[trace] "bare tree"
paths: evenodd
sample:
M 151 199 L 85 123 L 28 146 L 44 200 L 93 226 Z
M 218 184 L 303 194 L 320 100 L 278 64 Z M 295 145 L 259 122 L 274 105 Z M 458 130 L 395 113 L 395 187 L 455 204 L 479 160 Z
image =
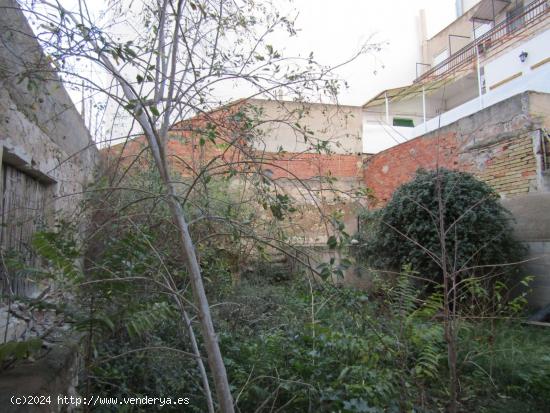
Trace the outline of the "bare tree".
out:
M 110 19 L 93 11 L 90 3 L 80 0 L 70 7 L 58 0 L 21 2 L 22 8 L 33 16 L 38 39 L 51 58 L 50 63 L 39 69 L 41 77 L 60 71 L 66 84 L 84 85 L 95 94 L 100 93 L 116 106 L 116 115 L 121 107 L 130 114 L 144 136 L 164 187 L 163 199 L 169 206 L 180 236 L 181 252 L 185 259 L 220 411 L 231 413 L 234 409 L 228 380 L 214 327 L 197 254 L 167 154 L 167 142 L 174 122 L 198 114 L 207 114 L 224 100 L 218 98 L 220 88 L 236 85 L 250 91 L 251 96 L 281 92 L 289 97 L 303 99 L 307 95 L 335 97 L 340 84 L 331 76 L 335 67 L 322 67 L 312 57 L 284 58 L 268 41 L 274 30 L 283 28 L 290 36 L 296 35 L 292 21 L 281 15 L 267 3 L 250 0 L 158 0 L 154 2 L 109 1 Z M 245 156 L 237 165 L 258 164 L 258 157 L 247 144 L 243 146 L 241 136 L 225 141 Z M 81 73 L 82 61 L 86 62 L 96 75 L 90 77 Z M 190 324 L 182 302 L 177 298 L 185 325 Z M 194 171 L 196 182 L 204 175 L 203 171 Z M 352 59 L 369 49 L 362 48 Z M 216 131 L 212 139 L 222 139 Z M 203 386 L 208 390 L 208 380 Z

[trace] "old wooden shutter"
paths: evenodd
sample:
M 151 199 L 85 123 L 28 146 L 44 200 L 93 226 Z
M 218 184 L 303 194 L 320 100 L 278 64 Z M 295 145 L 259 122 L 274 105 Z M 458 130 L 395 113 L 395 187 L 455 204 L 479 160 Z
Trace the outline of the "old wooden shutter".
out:
M 36 265 L 36 258 L 31 246 L 33 234 L 44 225 L 44 205 L 46 197 L 47 186 L 29 175 L 7 164 L 2 164 L 2 197 L 0 205 L 1 210 L 0 245 L 3 254 L 16 253 L 24 263 L 30 266 Z M 24 276 L 16 276 L 12 274 L 6 279 L 5 269 L 2 265 L 2 284 L 0 288 L 4 296 L 10 286 L 12 292 L 16 295 L 31 295 L 34 290 L 34 284 Z

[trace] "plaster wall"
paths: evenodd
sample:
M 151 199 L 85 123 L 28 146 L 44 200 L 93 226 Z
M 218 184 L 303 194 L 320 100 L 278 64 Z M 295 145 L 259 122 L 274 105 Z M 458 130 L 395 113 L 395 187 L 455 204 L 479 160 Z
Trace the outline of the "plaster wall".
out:
M 481 0 L 459 0 L 457 1 L 462 1 L 463 5 L 463 9 L 464 11 L 468 11 L 473 7 L 478 4 Z
M 362 111 L 360 107 L 314 103 L 304 103 L 298 102 L 249 99 L 246 104 L 262 109 L 261 118 L 266 124 L 261 128 L 264 136 L 261 143 L 256 144 L 257 149 L 268 152 L 276 152 L 282 149 L 289 152 L 313 152 L 312 145 L 320 144 L 324 141 L 328 141 L 330 150 L 337 154 L 357 154 L 362 152 L 361 138 L 362 134 Z M 296 130 L 295 123 L 312 132 L 305 140 L 303 132 Z
M 466 12 L 450 24 L 427 41 L 427 54 L 424 58 L 424 62 L 429 64 L 434 65 L 434 59 L 439 55 L 446 50 L 449 51 L 449 42 L 450 40 L 451 54 L 457 51 L 473 40 L 473 33 L 471 19 L 475 9 L 469 8 L 470 9 L 465 8 Z M 459 36 L 463 36 L 466 38 L 458 37 L 453 37 L 449 40 L 449 35 Z
M 530 67 L 550 57 L 550 50 L 547 46 L 550 42 L 550 29 L 546 29 L 545 31 L 514 47 L 507 49 L 505 53 L 490 61 L 485 64 L 485 78 L 489 89 L 506 79 L 519 73 L 525 75 L 539 69 Z M 525 62 L 521 62 L 519 56 L 523 51 L 528 54 Z

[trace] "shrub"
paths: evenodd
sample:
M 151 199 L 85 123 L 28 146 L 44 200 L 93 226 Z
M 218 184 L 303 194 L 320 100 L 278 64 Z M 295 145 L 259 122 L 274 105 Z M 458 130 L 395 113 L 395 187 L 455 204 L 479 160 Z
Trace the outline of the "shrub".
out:
M 363 228 L 358 237 L 362 243 L 358 256 L 375 268 L 384 269 L 399 270 L 405 265 L 409 264 L 424 277 L 441 281 L 442 270 L 439 264 L 431 257 L 430 252 L 438 260 L 441 255 L 441 247 L 439 223 L 438 182 L 441 182 L 441 193 L 443 205 L 443 215 L 446 231 L 445 242 L 449 260 L 449 269 L 472 268 L 467 274 L 474 275 L 502 272 L 511 272 L 498 265 L 520 261 L 525 249 L 512 237 L 511 215 L 499 202 L 499 195 L 489 186 L 467 173 L 440 169 L 436 171 L 419 170 L 413 180 L 398 188 L 387 205 L 380 210 L 365 215 Z

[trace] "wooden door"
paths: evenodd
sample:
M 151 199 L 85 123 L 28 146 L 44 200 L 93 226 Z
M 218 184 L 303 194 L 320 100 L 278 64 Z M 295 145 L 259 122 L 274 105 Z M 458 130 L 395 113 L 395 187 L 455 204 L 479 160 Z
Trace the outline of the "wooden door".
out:
M 6 276 L 6 266 L 3 261 L 9 256 L 16 256 L 24 264 L 31 267 L 37 264 L 35 255 L 32 248 L 32 235 L 45 224 L 44 208 L 47 186 L 31 176 L 7 164 L 2 164 L 2 197 L 0 205 L 0 217 L 1 221 L 0 232 L 0 246 L 2 253 L 2 282 L 0 286 L 0 290 L 4 296 L 11 291 L 14 295 L 28 296 L 33 294 L 36 289 L 34 284 L 29 278 L 26 271 L 9 271 L 8 280 Z

